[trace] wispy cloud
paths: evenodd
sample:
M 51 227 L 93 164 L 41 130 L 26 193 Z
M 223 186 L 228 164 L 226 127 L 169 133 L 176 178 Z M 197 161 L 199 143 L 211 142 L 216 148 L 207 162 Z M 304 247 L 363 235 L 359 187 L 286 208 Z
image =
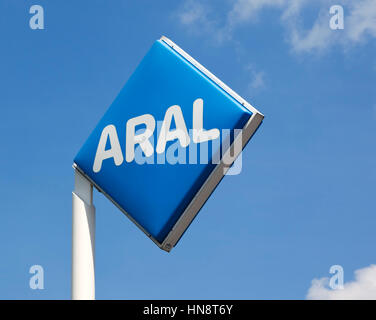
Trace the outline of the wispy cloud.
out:
M 248 87 L 249 91 L 254 92 L 254 90 L 256 90 L 261 89 L 265 87 L 265 73 L 264 71 L 256 70 L 256 69 L 253 65 L 249 64 L 245 69 L 248 74 L 249 72 L 250 77 L 250 81 Z
M 264 87 L 265 83 L 264 82 L 264 77 L 265 75 L 263 71 L 259 72 L 257 72 L 253 74 L 253 78 L 250 84 L 250 87 L 254 89 L 258 89 Z
M 179 11 L 176 16 L 178 20 L 183 26 L 187 27 L 187 31 L 198 34 L 204 34 L 202 33 L 210 34 L 214 33 L 216 21 L 210 17 L 211 9 L 207 6 L 198 1 L 192 0 L 186 0 Z
M 259 22 L 258 17 L 262 11 L 272 9 L 280 11 L 280 23 L 284 28 L 287 40 L 290 44 L 293 51 L 297 53 L 312 52 L 322 52 L 330 48 L 334 45 L 339 45 L 346 48 L 365 42 L 369 39 L 376 38 L 376 0 L 339 0 L 338 4 L 343 5 L 345 9 L 345 30 L 332 30 L 329 26 L 330 15 L 329 10 L 334 0 L 320 0 L 316 1 L 300 0 L 235 0 L 230 8 L 221 19 L 210 17 L 208 13 L 214 8 L 204 7 L 199 0 L 187 0 L 178 13 L 179 21 L 187 27 L 199 30 L 201 34 L 205 32 L 219 42 L 224 39 L 234 39 L 236 30 L 246 25 Z M 317 17 L 310 28 L 304 27 L 303 20 L 305 10 L 317 10 Z
M 285 25 L 288 30 L 288 38 L 293 50 L 298 53 L 315 51 L 320 52 L 324 51 L 330 47 L 333 43 L 333 38 L 337 35 L 329 26 L 329 20 L 330 18 L 328 10 L 321 10 L 319 13 L 317 18 L 313 25 L 310 29 L 304 29 L 298 21 L 298 17 L 296 13 L 288 18 L 284 18 Z
M 207 14 L 206 9 L 201 3 L 192 0 L 185 2 L 185 3 L 181 11 L 178 15 L 181 23 L 184 25 L 193 25 L 198 23 L 203 24 L 201 23 L 206 23 L 207 19 Z
M 307 299 L 319 300 L 372 300 L 376 299 L 376 265 L 372 265 L 362 269 L 355 270 L 355 280 L 344 284 L 344 288 L 342 289 L 333 290 L 328 287 L 329 280 L 328 278 L 314 279 L 310 288 L 307 294 Z
M 278 7 L 280 8 L 284 6 L 287 0 L 236 0 L 231 10 L 228 14 L 227 27 L 232 27 L 250 21 L 250 19 L 256 19 L 260 11 L 265 8 L 269 8 Z
M 294 16 L 290 16 L 290 19 L 283 19 L 290 35 L 290 42 L 294 51 L 299 52 L 310 52 L 317 51 L 322 52 L 336 45 L 342 46 L 343 48 L 348 49 L 360 43 L 363 43 L 372 38 L 376 38 L 376 0 L 342 0 L 345 12 L 345 26 L 344 30 L 331 30 L 329 26 L 330 16 L 329 11 L 330 5 L 334 1 L 322 0 L 321 9 L 316 20 L 310 30 L 304 30 L 297 21 L 297 17 L 302 15 L 302 10 L 298 10 Z
M 352 9 L 347 23 L 349 27 L 345 30 L 348 30 L 347 35 L 348 39 L 353 42 L 357 42 L 364 41 L 367 36 L 376 37 L 376 0 L 364 0 L 362 1 L 352 1 Z

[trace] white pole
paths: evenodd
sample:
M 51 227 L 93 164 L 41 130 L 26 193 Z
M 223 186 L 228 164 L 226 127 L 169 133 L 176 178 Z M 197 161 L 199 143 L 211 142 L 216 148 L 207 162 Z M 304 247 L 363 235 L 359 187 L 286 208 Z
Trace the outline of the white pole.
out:
M 73 300 L 95 300 L 95 210 L 93 203 L 93 186 L 88 180 L 75 169 L 75 179 L 74 190 L 72 193 L 72 287 L 71 291 Z

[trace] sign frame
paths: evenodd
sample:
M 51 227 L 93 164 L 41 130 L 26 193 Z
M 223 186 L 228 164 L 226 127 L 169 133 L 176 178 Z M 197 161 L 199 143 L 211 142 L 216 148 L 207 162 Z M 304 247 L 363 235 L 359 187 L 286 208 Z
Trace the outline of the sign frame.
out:
M 168 252 L 175 246 L 210 196 L 222 179 L 226 173 L 263 121 L 264 115 L 261 113 L 220 80 L 172 41 L 164 36 L 159 39 L 166 44 L 173 50 L 185 59 L 192 65 L 252 113 L 251 117 L 242 129 L 242 135 L 238 135 L 226 151 L 221 160 L 216 166 L 174 225 L 162 242 L 160 242 L 156 239 L 148 232 L 129 214 L 108 194 L 94 181 L 75 163 L 73 163 L 73 168 L 79 171 L 98 191 L 102 193 L 118 208 L 161 249 Z M 242 147 L 240 151 L 233 147 L 239 144 L 239 138 Z M 226 163 L 222 160 L 231 158 L 234 161 L 230 164 Z M 230 152 L 234 156 L 227 157 Z

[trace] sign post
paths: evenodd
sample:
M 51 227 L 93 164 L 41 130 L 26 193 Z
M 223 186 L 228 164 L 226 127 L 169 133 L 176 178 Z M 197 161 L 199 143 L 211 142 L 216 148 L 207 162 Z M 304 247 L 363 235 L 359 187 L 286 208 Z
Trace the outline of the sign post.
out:
M 74 190 L 72 193 L 72 274 L 71 295 L 73 300 L 95 300 L 95 208 L 93 205 L 93 186 L 89 181 L 76 170 L 74 170 L 75 176 Z
M 75 189 L 73 193 L 72 295 L 72 299 L 94 299 L 94 261 L 95 209 L 93 205 L 93 186 L 108 198 L 114 204 L 162 250 L 169 252 L 175 247 L 212 193 L 225 175 L 239 174 L 241 170 L 235 161 L 263 121 L 265 116 L 169 39 L 163 37 L 155 42 L 83 145 L 74 159 L 75 179 Z

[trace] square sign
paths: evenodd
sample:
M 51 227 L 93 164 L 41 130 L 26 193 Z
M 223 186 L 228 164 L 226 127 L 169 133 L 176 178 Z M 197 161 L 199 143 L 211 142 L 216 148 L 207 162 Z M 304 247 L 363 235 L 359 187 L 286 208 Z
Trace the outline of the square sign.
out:
M 244 100 L 170 40 L 163 37 L 155 42 L 80 150 L 74 160 L 74 167 L 79 171 L 100 191 L 104 194 L 162 249 L 168 251 L 173 248 L 199 211 L 263 120 L 263 115 Z

